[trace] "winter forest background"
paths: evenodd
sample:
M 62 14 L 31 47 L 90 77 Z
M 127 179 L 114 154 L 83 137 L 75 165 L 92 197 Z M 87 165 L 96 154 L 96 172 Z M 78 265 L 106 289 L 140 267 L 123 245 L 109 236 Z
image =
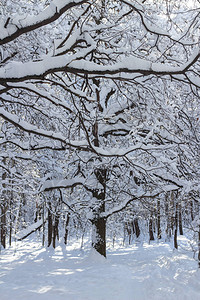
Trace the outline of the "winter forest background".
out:
M 154 244 L 158 248 L 167 243 L 173 249 L 179 249 L 178 236 L 185 236 L 196 267 L 200 266 L 200 79 L 200 1 L 148 0 L 139 1 L 113 0 L 53 0 L 6 0 L 0 0 L 0 7 L 0 212 L 1 257 L 14 244 L 37 238 L 45 250 L 66 245 L 71 241 L 83 248 L 86 239 L 98 253 L 106 257 L 107 248 L 123 247 L 140 243 Z M 126 296 L 120 300 L 145 298 L 130 298 Z M 112 299 L 108 297 L 96 298 L 92 299 Z M 81 297 L 67 299 L 90 299 Z

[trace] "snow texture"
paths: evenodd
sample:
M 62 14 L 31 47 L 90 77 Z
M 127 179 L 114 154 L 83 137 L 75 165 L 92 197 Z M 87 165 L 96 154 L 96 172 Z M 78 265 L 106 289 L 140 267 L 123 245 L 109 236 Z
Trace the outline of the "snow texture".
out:
M 107 260 L 92 250 L 90 253 L 85 244 L 85 249 L 80 250 L 80 241 L 75 242 L 71 240 L 69 244 L 66 248 L 59 246 L 54 250 L 42 248 L 38 242 L 29 240 L 16 243 L 16 246 L 2 251 L 0 255 L 0 290 L 1 300 L 28 300 L 67 300 L 158 300 L 162 299 L 169 300 L 199 300 L 200 290 L 199 279 L 200 281 L 200 273 L 197 267 L 197 263 L 192 257 L 192 253 L 186 250 L 190 242 L 184 237 L 179 237 L 179 244 L 182 246 L 179 251 L 173 251 L 169 244 L 155 242 L 151 244 L 135 244 L 127 248 L 118 244 L 115 249 L 109 247 Z

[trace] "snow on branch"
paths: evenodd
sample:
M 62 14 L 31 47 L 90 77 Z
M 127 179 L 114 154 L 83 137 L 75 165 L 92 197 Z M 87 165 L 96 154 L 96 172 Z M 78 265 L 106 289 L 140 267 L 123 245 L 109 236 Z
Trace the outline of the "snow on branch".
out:
M 59 100 L 54 97 L 51 96 L 50 93 L 47 92 L 43 90 L 36 88 L 36 86 L 34 84 L 30 83 L 14 83 L 13 82 L 12 87 L 17 88 L 24 89 L 29 91 L 47 100 L 56 106 L 59 106 L 65 109 L 71 113 L 72 113 L 72 111 L 70 107 L 63 101 L 59 99 Z
M 41 219 L 37 221 L 38 222 L 32 224 L 26 228 L 22 230 L 17 233 L 16 234 L 16 239 L 20 241 L 24 239 L 30 235 L 34 232 L 41 228 L 46 221 L 47 217 L 43 218 L 45 219 Z
M 48 54 L 43 60 L 35 62 L 31 61 L 25 63 L 21 62 L 12 62 L 8 63 L 5 67 L 0 68 L 0 79 L 1 83 L 8 82 L 6 81 L 13 82 L 17 82 L 24 81 L 30 79 L 43 79 L 45 75 L 56 72 L 63 71 L 67 71 L 67 66 L 74 60 L 79 60 L 83 58 L 92 51 L 95 49 L 95 44 L 75 54 L 68 56 L 65 55 L 56 57 L 50 57 Z
M 27 122 L 22 120 L 16 115 L 8 112 L 1 107 L 0 110 L 0 117 L 1 117 L 11 123 L 15 126 L 23 130 L 24 131 L 31 133 L 48 138 L 54 140 L 60 141 L 62 143 L 76 148 L 83 149 L 87 150 L 88 145 L 86 140 L 80 141 L 72 141 L 72 142 L 60 133 L 56 133 L 53 131 L 44 130 L 39 128 L 38 127 Z
M 80 0 L 82 1 L 76 0 L 71 1 L 69 0 L 54 0 L 46 9 L 35 16 L 30 16 L 26 17 L 24 16 L 8 17 L 4 25 L 1 20 L 0 37 L 0 45 L 5 44 L 15 39 L 21 35 L 25 33 L 29 32 L 53 22 L 56 20 L 68 10 L 75 6 L 83 4 L 87 2 L 87 0 Z
M 147 198 L 148 199 L 152 199 L 157 197 L 165 192 L 174 191 L 178 190 L 180 187 L 176 185 L 170 185 L 168 186 L 164 186 L 158 189 L 153 193 L 149 192 L 139 191 L 138 194 L 135 195 L 130 198 L 123 201 L 118 205 L 114 207 L 106 212 L 101 213 L 101 217 L 106 219 L 112 215 L 116 213 L 120 212 L 127 208 L 128 205 L 134 201 Z
M 42 186 L 40 190 L 40 192 L 48 191 L 50 190 L 62 188 L 70 188 L 74 187 L 78 185 L 83 185 L 85 183 L 85 179 L 83 178 L 77 177 L 72 178 L 74 179 L 70 179 L 54 180 L 47 180 Z
M 78 74 L 87 74 L 104 76 L 109 75 L 117 75 L 122 78 L 128 73 L 132 74 L 153 75 L 177 75 L 186 73 L 191 66 L 199 59 L 200 55 L 199 48 L 194 51 L 193 54 L 189 60 L 179 66 L 173 66 L 162 63 L 153 63 L 144 59 L 133 57 L 127 57 L 121 62 L 110 65 L 100 65 L 93 62 L 87 61 L 83 58 L 94 50 L 94 45 L 78 53 L 70 56 L 64 56 L 52 57 L 48 56 L 43 60 L 36 62 L 31 61 L 26 63 L 18 62 L 9 62 L 4 68 L 0 68 L 0 80 L 2 83 L 9 82 L 18 82 L 33 79 L 41 79 L 45 76 L 52 73 L 63 71 Z
M 127 5 L 133 9 L 140 17 L 142 23 L 145 29 L 149 32 L 153 34 L 159 35 L 166 36 L 172 39 L 167 31 L 166 31 L 162 29 L 157 26 L 153 26 L 149 24 L 146 20 L 144 16 L 144 12 L 145 10 L 142 6 L 142 5 L 135 3 L 134 4 L 127 0 L 119 0 L 123 3 Z
M 8 112 L 1 107 L 0 110 L 0 116 L 14 125 L 27 132 L 39 135 L 57 140 L 61 142 L 65 142 L 65 137 L 63 136 L 59 133 L 55 133 L 52 131 L 48 131 L 41 129 L 38 128 L 38 127 L 27 122 L 22 120 L 16 115 Z
M 16 115 L 8 112 L 1 107 L 0 110 L 0 116 L 17 127 L 24 131 L 48 138 L 52 140 L 56 140 L 67 146 L 70 146 L 85 151 L 90 151 L 98 155 L 106 157 L 122 157 L 134 151 L 140 150 L 143 151 L 149 151 L 153 150 L 157 151 L 170 149 L 172 145 L 160 145 L 156 146 L 150 145 L 144 145 L 143 143 L 139 143 L 131 147 L 127 148 L 109 148 L 105 149 L 100 147 L 96 147 L 94 146 L 86 140 L 75 140 L 73 141 L 68 139 L 59 132 L 50 131 L 38 128 L 36 125 L 33 125 L 21 119 Z M 34 146 L 33 149 L 34 151 Z
M 79 73 L 99 75 L 113 75 L 121 73 L 121 77 L 123 78 L 123 73 L 135 73 L 145 75 L 174 75 L 183 74 L 199 59 L 200 55 L 200 50 L 198 47 L 193 53 L 191 57 L 187 62 L 182 64 L 179 66 L 173 66 L 163 63 L 153 63 L 144 59 L 139 58 L 135 57 L 129 57 L 125 58 L 122 62 L 116 63 L 112 65 L 106 66 L 99 65 L 92 62 L 86 61 L 82 59 L 78 61 L 72 61 L 67 67 L 71 72 L 75 73 Z

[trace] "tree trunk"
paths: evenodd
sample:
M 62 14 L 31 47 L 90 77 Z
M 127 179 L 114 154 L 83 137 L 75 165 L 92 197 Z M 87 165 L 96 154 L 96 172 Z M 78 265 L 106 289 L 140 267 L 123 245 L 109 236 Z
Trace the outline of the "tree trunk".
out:
M 6 197 L 7 195 L 5 190 L 6 188 L 5 182 L 6 178 L 6 173 L 5 171 L 2 175 L 2 188 L 3 186 L 2 197 L 1 210 L 0 221 L 1 227 L 0 225 L 1 240 L 1 244 L 5 249 L 6 247 L 6 214 L 7 209 L 6 204 Z M 3 162 L 5 164 L 6 164 L 6 160 L 4 157 Z
M 170 225 L 172 233 L 173 233 L 174 225 L 174 215 L 175 203 L 175 199 L 174 201 L 175 197 L 175 192 L 172 191 L 171 194 L 170 209 L 171 214 L 170 223 L 171 223 Z
M 105 257 L 106 257 L 106 220 L 103 218 L 99 218 L 101 217 L 97 218 L 92 222 L 93 226 L 92 246 L 97 252 Z
M 48 247 L 50 247 L 52 240 L 52 230 L 53 232 L 52 223 L 52 215 L 49 207 L 48 212 Z
M 106 185 L 106 178 L 107 170 L 102 168 L 103 169 L 96 169 L 95 171 L 95 175 L 98 181 L 100 182 L 103 187 L 103 189 L 99 191 L 100 190 L 93 190 L 93 196 L 97 199 L 99 203 L 99 207 L 93 211 L 94 216 L 92 222 L 93 227 L 92 238 L 92 247 L 99 253 L 105 257 L 106 257 L 106 219 L 101 217 L 100 216 L 101 213 L 105 212 L 105 205 Z
M 128 234 L 128 238 L 129 246 L 131 243 L 132 232 L 131 228 L 132 226 L 133 230 L 134 230 L 133 226 L 130 225 L 133 225 L 129 222 L 125 222 L 124 225 L 124 242 L 126 237 L 126 232 Z
M 157 238 L 160 239 L 161 239 L 161 232 L 160 217 L 160 199 L 158 199 L 157 202 L 157 231 L 158 229 L 157 234 Z
M 10 211 L 10 217 L 9 230 L 9 246 L 11 246 L 12 242 L 12 216 Z
M 43 221 L 42 230 L 42 245 L 44 248 L 45 242 L 45 220 L 46 222 L 45 217 L 45 204 L 43 204 L 42 217 Z
M 140 235 L 140 230 L 138 222 L 138 218 L 134 218 L 133 223 L 133 231 L 136 235 L 137 239 Z
M 101 213 L 105 212 L 105 205 L 106 189 L 107 173 L 107 169 L 102 167 L 95 170 L 95 175 L 98 181 L 102 186 L 103 188 L 100 190 L 93 189 L 93 197 L 94 197 L 98 200 L 99 206 L 96 210 L 96 207 L 93 212 L 94 216 L 92 222 L 93 227 L 92 240 L 92 247 L 99 253 L 105 257 L 106 257 L 106 219 L 100 216 L 102 214 Z
M 179 234 L 182 235 L 183 235 L 182 219 L 182 215 L 181 208 L 182 210 L 181 205 L 182 204 L 179 204 Z
M 152 216 L 150 216 L 149 223 L 149 239 L 150 241 L 154 240 L 153 229 L 153 225 Z
M 165 211 L 166 221 L 167 219 L 166 227 L 165 231 L 167 236 L 167 240 L 168 242 L 171 236 L 171 233 L 170 220 L 169 206 L 169 202 L 167 201 L 169 201 L 168 196 L 168 194 L 166 194 L 165 205 Z
M 178 222 L 178 206 L 176 203 L 175 218 L 175 224 L 174 239 L 174 245 L 175 249 L 178 249 L 177 236 Z
M 193 210 L 194 212 L 193 206 L 193 202 L 191 199 L 190 204 L 190 210 L 191 216 L 191 220 L 194 221 L 194 217 Z
M 1 226 L 0 230 L 1 234 L 1 244 L 5 249 L 6 247 L 6 209 L 4 204 L 2 204 L 1 207 L 1 216 L 0 220 Z
M 69 233 L 68 226 L 70 218 L 70 214 L 67 214 L 67 218 L 65 222 L 65 233 L 64 240 L 64 244 L 67 245 L 68 231 Z
M 53 228 L 53 247 L 55 250 L 56 244 L 56 237 L 59 241 L 59 233 L 58 229 L 59 221 L 59 216 L 57 213 L 54 218 L 55 218 Z
M 198 239 L 198 266 L 200 269 L 200 224 L 199 226 Z
M 8 176 L 10 177 L 10 186 L 11 186 L 9 198 L 9 246 L 11 246 L 12 240 L 12 229 L 13 225 L 12 218 L 12 207 L 14 202 L 13 187 L 13 177 L 12 175 Z M 14 159 L 11 159 L 11 167 L 14 168 L 15 164 L 15 163 Z
M 106 219 L 101 217 L 100 218 L 100 213 L 105 212 L 105 203 L 106 189 L 107 173 L 107 169 L 103 166 L 94 170 L 94 173 L 98 182 L 102 185 L 102 189 L 101 190 L 97 189 L 93 189 L 93 197 L 94 197 L 98 200 L 99 204 L 99 208 L 95 209 L 94 210 L 93 212 L 94 216 L 92 222 L 93 229 L 92 236 L 92 246 L 97 252 L 105 257 L 106 257 Z M 92 133 L 94 138 L 93 142 L 95 147 L 99 147 L 99 135 L 98 130 L 99 132 L 99 127 L 97 119 L 93 125 L 92 129 Z M 101 105 L 100 100 L 99 85 L 99 81 L 95 79 L 95 85 L 97 86 L 96 91 L 96 98 L 98 105 L 98 109 L 101 113 L 103 111 L 103 107 Z

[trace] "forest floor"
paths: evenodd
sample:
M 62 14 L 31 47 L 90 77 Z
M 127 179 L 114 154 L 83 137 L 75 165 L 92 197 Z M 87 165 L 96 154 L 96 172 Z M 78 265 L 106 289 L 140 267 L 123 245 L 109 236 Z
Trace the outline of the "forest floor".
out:
M 124 247 L 118 243 L 115 248 L 110 247 L 107 252 L 107 259 L 102 257 L 94 251 L 90 251 L 88 246 L 81 250 L 79 241 L 73 242 L 72 240 L 67 247 L 58 246 L 55 250 L 43 248 L 39 241 L 30 239 L 17 243 L 10 248 L 1 250 L 0 259 L 0 300 L 7 300 L 98 300 L 153 300 L 160 299 L 165 300 L 169 299 L 184 300 L 200 300 L 200 271 L 197 264 L 193 257 L 192 252 L 188 250 L 189 241 L 184 237 L 179 237 L 179 250 L 174 251 L 170 244 L 153 242 L 151 244 L 145 243 L 140 243 Z

